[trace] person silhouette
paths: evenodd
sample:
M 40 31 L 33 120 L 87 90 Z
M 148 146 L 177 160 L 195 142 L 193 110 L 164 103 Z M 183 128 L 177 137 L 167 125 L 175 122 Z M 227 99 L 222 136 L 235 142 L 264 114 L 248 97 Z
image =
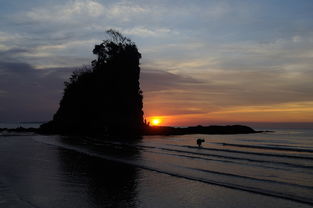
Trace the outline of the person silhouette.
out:
M 199 139 L 198 137 L 197 142 L 198 147 L 201 147 L 202 143 L 206 141 L 205 140 L 200 138 Z

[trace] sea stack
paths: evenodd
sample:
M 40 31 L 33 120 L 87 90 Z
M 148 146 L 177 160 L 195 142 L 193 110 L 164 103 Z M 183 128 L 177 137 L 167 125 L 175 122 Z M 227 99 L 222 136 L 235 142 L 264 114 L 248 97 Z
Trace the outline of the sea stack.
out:
M 112 30 L 108 30 L 107 33 L 109 37 L 100 44 L 95 46 L 93 52 L 98 57 L 92 63 L 90 68 L 86 67 L 75 71 L 70 78 L 65 84 L 64 94 L 60 102 L 59 108 L 53 117 L 53 120 L 40 126 L 40 131 L 44 133 L 73 134 L 105 134 L 109 135 L 122 134 L 139 134 L 143 128 L 144 124 L 143 119 L 143 108 L 142 93 L 139 82 L 140 71 L 139 62 L 141 56 L 134 42 L 120 34 L 119 32 Z

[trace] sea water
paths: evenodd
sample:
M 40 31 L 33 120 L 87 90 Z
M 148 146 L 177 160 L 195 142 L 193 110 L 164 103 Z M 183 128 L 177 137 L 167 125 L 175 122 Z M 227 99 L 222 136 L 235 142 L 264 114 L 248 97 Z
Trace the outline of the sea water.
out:
M 104 142 L 91 142 L 90 138 L 56 136 L 45 136 L 33 134 L 18 134 L 2 132 L 0 136 L 0 207 L 70 207 L 203 207 L 313 207 L 313 131 L 309 129 L 285 129 L 265 133 L 238 135 L 193 135 L 171 136 L 147 136 L 140 138 L 129 138 L 108 140 Z M 196 138 L 206 139 L 201 148 L 196 145 Z

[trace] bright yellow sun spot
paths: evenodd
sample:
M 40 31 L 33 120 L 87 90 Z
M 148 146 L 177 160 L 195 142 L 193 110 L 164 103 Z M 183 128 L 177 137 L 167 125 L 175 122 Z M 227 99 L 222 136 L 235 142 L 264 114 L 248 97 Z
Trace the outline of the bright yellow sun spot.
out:
M 161 122 L 161 120 L 159 119 L 152 119 L 152 125 L 156 126 L 160 124 Z

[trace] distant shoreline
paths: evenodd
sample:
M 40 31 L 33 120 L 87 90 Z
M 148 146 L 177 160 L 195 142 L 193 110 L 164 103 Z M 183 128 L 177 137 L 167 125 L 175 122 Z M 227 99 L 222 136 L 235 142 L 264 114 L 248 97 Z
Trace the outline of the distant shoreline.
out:
M 176 135 L 197 134 L 245 134 L 258 133 L 265 132 L 263 131 L 257 131 L 250 127 L 242 125 L 233 125 L 219 126 L 215 125 L 209 126 L 205 126 L 197 125 L 199 126 L 183 127 L 179 127 L 157 126 L 153 126 L 148 128 L 144 133 L 144 135 Z
M 222 134 L 220 135 L 229 134 L 249 134 L 267 132 L 271 131 L 257 131 L 250 127 L 242 125 L 238 125 L 216 126 L 217 125 L 211 126 L 202 126 L 198 125 L 200 126 L 182 127 L 156 126 L 145 127 L 142 132 L 141 136 L 156 135 L 176 135 L 199 134 Z M 0 128 L 0 133 L 5 131 L 10 132 L 16 132 L 23 133 L 23 132 L 43 134 L 50 134 L 71 135 L 77 135 L 90 136 L 90 135 L 86 133 L 76 132 L 78 133 L 68 132 L 69 133 L 64 132 L 61 134 L 60 133 L 46 132 L 43 131 L 39 128 L 29 128 L 20 127 L 16 128 Z M 100 131 L 98 132 L 92 132 L 91 136 L 96 135 L 98 136 L 102 134 L 104 135 L 106 134 Z M 109 135 L 107 136 L 126 135 L 119 132 L 115 134 Z

